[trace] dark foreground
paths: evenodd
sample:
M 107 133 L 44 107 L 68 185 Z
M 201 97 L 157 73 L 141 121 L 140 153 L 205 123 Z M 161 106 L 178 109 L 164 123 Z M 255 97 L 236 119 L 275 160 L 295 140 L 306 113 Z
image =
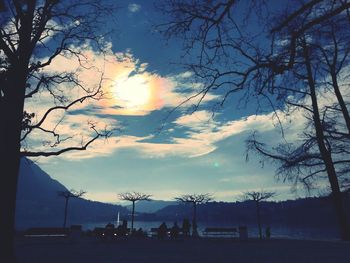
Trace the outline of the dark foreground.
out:
M 326 241 L 286 240 L 270 239 L 272 240 L 244 240 L 246 241 L 224 239 L 168 240 L 161 241 L 156 239 L 133 239 L 112 241 L 100 240 L 96 240 L 89 238 L 82 238 L 78 240 L 71 240 L 63 238 L 19 238 L 16 243 L 16 249 L 17 259 L 19 263 L 64 262 L 102 263 L 109 262 L 128 263 L 139 262 L 145 263 L 150 262 L 157 262 L 168 263 L 175 262 L 202 263 L 209 262 L 216 263 L 225 262 L 252 263 L 257 262 L 280 263 L 299 262 L 297 263 L 350 262 L 350 242 Z

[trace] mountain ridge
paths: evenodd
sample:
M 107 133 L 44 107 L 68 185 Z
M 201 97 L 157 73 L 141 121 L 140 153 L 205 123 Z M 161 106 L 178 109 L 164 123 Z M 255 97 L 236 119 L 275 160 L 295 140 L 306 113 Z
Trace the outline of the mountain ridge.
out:
M 62 226 L 64 211 L 64 202 L 63 198 L 57 195 L 57 191 L 68 191 L 67 187 L 63 185 L 58 181 L 52 178 L 36 164 L 32 161 L 26 158 L 22 158 L 20 165 L 17 193 L 16 208 L 16 228 L 25 228 L 35 226 Z M 99 221 L 104 221 L 108 222 L 116 218 L 119 211 L 122 216 L 127 215 L 128 210 L 120 205 L 116 205 L 95 201 L 88 200 L 83 198 L 72 198 L 69 200 L 68 213 L 68 224 Z
M 139 213 L 154 213 L 170 205 L 173 205 L 179 202 L 175 201 L 157 200 L 152 200 L 150 201 L 141 201 L 137 202 L 135 207 L 135 211 Z M 123 207 L 125 207 L 129 210 L 133 209 L 132 208 L 132 205 L 127 205 Z
M 68 189 L 58 181 L 53 179 L 44 171 L 29 159 L 22 159 L 18 187 L 16 215 L 16 228 L 21 228 L 33 226 L 62 226 L 64 209 L 64 200 L 57 196 L 57 191 L 64 191 Z M 318 225 L 323 226 L 336 225 L 336 221 L 332 199 L 328 197 L 315 197 L 275 202 L 261 202 L 261 215 L 264 223 L 278 223 L 308 226 Z M 130 211 L 129 206 L 125 206 L 110 204 L 78 198 L 80 199 L 71 199 L 69 203 L 68 224 L 80 224 L 90 222 L 108 222 L 116 220 L 118 211 L 121 219 L 130 219 Z M 237 222 L 243 224 L 256 221 L 256 210 L 254 202 L 250 201 L 243 202 L 211 202 L 207 204 L 197 205 L 197 216 L 199 221 L 212 222 Z M 191 205 L 178 203 L 174 201 L 155 200 L 148 202 L 137 202 L 136 207 L 137 220 L 144 221 L 174 221 L 181 222 L 185 218 L 191 219 L 193 210 Z M 350 203 L 350 195 L 347 193 L 345 202 Z M 350 210 L 348 213 L 350 219 Z

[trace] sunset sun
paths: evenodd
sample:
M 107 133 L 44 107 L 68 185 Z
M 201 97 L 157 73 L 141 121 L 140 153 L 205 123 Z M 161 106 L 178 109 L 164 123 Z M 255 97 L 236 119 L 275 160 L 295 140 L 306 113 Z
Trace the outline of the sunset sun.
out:
M 138 75 L 136 75 L 131 77 L 127 78 L 120 79 L 116 81 L 114 94 L 117 101 L 121 103 L 125 108 L 130 109 L 140 109 L 149 102 L 151 95 L 149 84 L 145 77 Z

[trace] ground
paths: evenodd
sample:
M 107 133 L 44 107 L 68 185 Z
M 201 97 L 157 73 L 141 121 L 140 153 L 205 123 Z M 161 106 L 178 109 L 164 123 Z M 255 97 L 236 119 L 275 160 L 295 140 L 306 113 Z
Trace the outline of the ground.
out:
M 136 262 L 149 263 L 154 263 L 158 262 L 167 263 L 177 262 L 182 263 L 204 263 L 208 262 L 216 263 L 225 262 L 252 263 L 257 262 L 280 263 L 299 262 L 297 263 L 350 262 L 350 242 L 330 241 L 318 241 L 275 239 L 267 240 L 259 240 L 253 239 L 249 240 L 209 239 L 195 239 L 165 240 L 163 241 L 149 238 L 145 239 L 134 239 L 110 241 L 104 240 L 96 240 L 92 238 L 82 238 L 75 240 L 64 238 L 19 238 L 16 242 L 16 251 L 18 263 L 65 262 L 104 263 L 114 262 L 123 263 L 132 263 Z

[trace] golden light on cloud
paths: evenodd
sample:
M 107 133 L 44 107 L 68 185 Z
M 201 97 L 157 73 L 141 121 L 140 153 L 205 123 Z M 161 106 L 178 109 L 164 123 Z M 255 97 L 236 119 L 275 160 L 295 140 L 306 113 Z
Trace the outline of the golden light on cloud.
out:
M 174 85 L 171 81 L 158 75 L 147 72 L 137 72 L 133 71 L 126 75 L 117 75 L 112 82 L 108 86 L 108 93 L 112 95 L 110 100 L 104 102 L 105 109 L 103 113 L 121 115 L 145 115 L 154 110 L 160 109 L 166 105 L 168 100 L 172 100 L 172 93 L 171 91 Z M 119 108 L 113 108 L 114 105 Z
M 133 77 L 117 79 L 114 87 L 115 91 L 113 92 L 114 98 L 128 109 L 130 110 L 135 109 L 139 109 L 148 104 L 151 96 L 151 92 L 148 80 L 142 75 L 134 75 Z
M 148 63 L 142 63 L 129 52 L 113 53 L 111 43 L 104 54 L 94 51 L 87 43 L 80 52 L 86 60 L 82 61 L 75 57 L 58 57 L 45 69 L 51 72 L 76 72 L 79 80 L 86 90 L 95 90 L 102 82 L 102 87 L 104 95 L 103 99 L 99 101 L 93 101 L 93 104 L 99 106 L 95 108 L 96 113 L 110 115 L 146 115 L 153 111 L 161 109 L 165 107 L 176 107 L 180 105 L 187 106 L 183 102 L 188 96 L 192 96 L 198 88 L 194 82 L 193 87 L 193 93 L 184 94 L 178 91 L 178 87 L 186 83 L 187 88 L 193 86 L 187 80 L 192 73 L 186 72 L 170 76 L 162 76 L 154 72 L 148 71 Z M 81 97 L 81 91 L 78 85 L 75 89 L 65 89 L 64 96 L 68 92 L 72 92 L 71 98 Z M 74 109 L 82 109 L 88 106 L 88 102 L 80 105 L 76 105 Z M 210 100 L 214 97 L 208 93 L 205 100 Z M 47 97 L 51 98 L 49 92 Z

